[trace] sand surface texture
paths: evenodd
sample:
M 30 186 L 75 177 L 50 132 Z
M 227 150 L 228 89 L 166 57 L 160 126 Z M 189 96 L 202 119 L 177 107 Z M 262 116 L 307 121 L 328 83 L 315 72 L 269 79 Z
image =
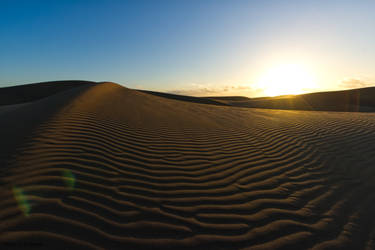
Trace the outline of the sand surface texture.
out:
M 51 249 L 67 248 L 132 249 L 144 248 L 179 249 L 375 249 L 375 114 L 365 113 L 267 110 L 194 103 L 176 100 L 128 89 L 113 83 L 86 83 L 67 87 L 35 99 L 17 99 L 16 104 L 8 100 L 0 113 L 1 136 L 0 215 L 0 248 L 33 247 Z

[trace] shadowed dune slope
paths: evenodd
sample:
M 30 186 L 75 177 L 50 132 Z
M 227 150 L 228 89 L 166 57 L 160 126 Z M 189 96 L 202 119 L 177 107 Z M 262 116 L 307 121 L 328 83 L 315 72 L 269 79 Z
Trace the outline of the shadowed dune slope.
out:
M 94 82 L 76 81 L 55 81 L 24 85 L 4 88 L 0 88 L 0 149 L 0 168 L 4 168 L 6 161 L 10 154 L 18 154 L 15 150 L 17 146 L 25 142 L 30 135 L 34 128 L 67 105 L 70 99 L 74 99 L 86 87 L 94 85 Z M 62 93 L 59 95 L 55 94 Z
M 48 249 L 64 248 L 121 249 L 153 248 L 166 249 L 374 249 L 375 245 L 375 167 L 375 114 L 357 113 L 290 111 L 238 108 L 177 101 L 128 89 L 112 83 L 81 86 L 35 101 L 4 114 L 16 121 L 25 119 L 30 112 L 39 117 L 29 129 L 27 140 L 16 145 L 11 154 L 3 155 L 7 162 L 2 168 L 0 199 L 0 244 L 7 246 L 23 246 L 29 244 Z M 3 133 L 16 133 L 21 127 L 2 127 Z M 1 147 L 7 147 L 3 141 Z
M 355 89 L 350 90 L 326 92 L 320 92 L 300 95 L 292 96 L 293 95 L 285 96 L 254 98 L 238 97 L 206 97 L 206 99 L 211 100 L 220 101 L 228 105 L 234 106 L 258 108 L 277 109 L 302 110 L 329 111 L 370 112 L 375 112 L 375 87 L 371 87 L 367 88 Z
M 90 84 L 94 84 L 94 82 L 86 81 L 77 81 L 68 80 L 66 81 L 56 81 L 37 83 L 8 87 L 0 88 L 0 105 L 6 105 L 17 104 L 34 101 L 40 99 L 50 96 L 59 92 L 63 91 L 83 85 Z

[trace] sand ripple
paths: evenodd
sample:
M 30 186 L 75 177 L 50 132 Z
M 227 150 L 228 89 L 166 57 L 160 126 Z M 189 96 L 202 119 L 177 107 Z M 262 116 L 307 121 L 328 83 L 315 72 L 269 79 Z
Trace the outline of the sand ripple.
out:
M 110 82 L 81 88 L 79 95 L 70 95 L 66 92 L 57 94 L 31 104 L 54 105 L 55 98 L 66 98 L 67 103 L 37 126 L 26 143 L 20 145 L 1 178 L 4 187 L 0 193 L 0 241 L 7 245 L 19 242 L 74 248 L 132 249 L 136 248 L 267 249 L 374 249 L 375 235 L 375 118 L 375 114 L 265 110 L 208 105 L 171 100 L 124 88 Z M 38 105 L 34 112 L 42 112 Z

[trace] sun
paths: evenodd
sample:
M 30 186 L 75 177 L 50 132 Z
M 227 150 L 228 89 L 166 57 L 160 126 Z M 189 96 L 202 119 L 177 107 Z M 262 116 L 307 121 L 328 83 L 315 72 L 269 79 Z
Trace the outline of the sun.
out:
M 257 84 L 259 88 L 263 89 L 265 95 L 269 96 L 290 95 L 301 94 L 315 87 L 315 83 L 314 78 L 310 72 L 300 64 L 282 64 L 277 66 L 266 71 L 264 75 L 262 75 Z

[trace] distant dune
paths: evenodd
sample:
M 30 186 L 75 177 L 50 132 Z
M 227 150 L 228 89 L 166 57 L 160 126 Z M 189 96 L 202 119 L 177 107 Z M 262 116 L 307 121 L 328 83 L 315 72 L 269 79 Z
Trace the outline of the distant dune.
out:
M 0 249 L 25 248 L 48 249 L 301 249 L 375 249 L 375 113 L 345 112 L 320 112 L 243 108 L 249 106 L 308 109 L 315 110 L 365 111 L 364 107 L 373 108 L 372 88 L 341 92 L 309 94 L 296 97 L 254 99 L 194 98 L 132 90 L 113 83 L 70 82 L 66 81 L 36 84 L 0 89 L 0 97 L 4 98 L 0 107 L 1 164 L 0 173 Z
M 210 100 L 220 101 L 228 105 L 234 106 L 258 108 L 277 109 L 300 110 L 323 111 L 370 112 L 375 112 L 375 87 L 370 87 L 368 88 L 354 89 L 350 90 L 325 92 L 321 92 L 299 95 L 295 95 L 272 97 L 253 98 L 239 97 L 206 97 Z

